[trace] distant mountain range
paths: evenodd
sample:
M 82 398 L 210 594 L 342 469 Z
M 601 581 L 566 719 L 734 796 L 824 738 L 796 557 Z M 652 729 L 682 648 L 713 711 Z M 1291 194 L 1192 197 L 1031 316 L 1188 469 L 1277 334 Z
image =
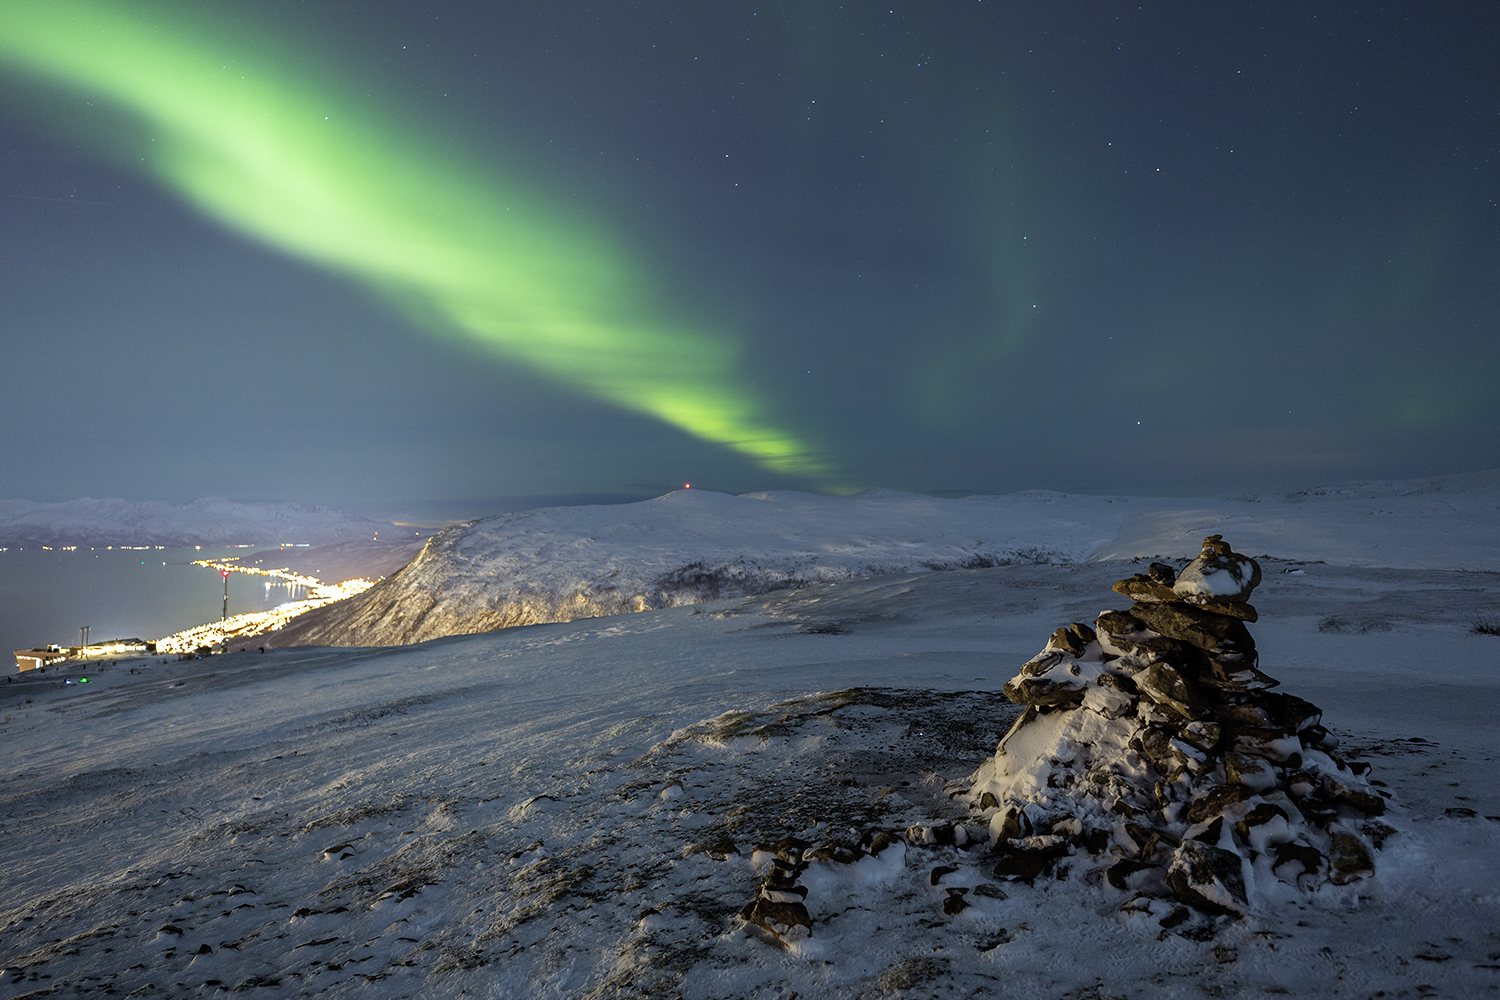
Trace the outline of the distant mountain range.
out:
M 376 531 L 389 530 L 392 526 L 327 507 L 294 503 L 239 503 L 215 496 L 176 506 L 163 501 L 134 502 L 116 498 L 85 498 L 57 503 L 41 503 L 23 500 L 0 500 L 0 547 L 135 545 L 273 545 L 287 543 L 323 545 L 373 537 Z
M 1500 470 L 1438 479 L 1350 484 L 1290 494 L 1202 499 L 1071 495 L 1038 491 L 950 500 L 881 490 L 840 498 L 781 491 L 738 496 L 687 489 L 635 504 L 546 508 L 486 518 L 442 530 L 408 565 L 362 594 L 308 613 L 273 637 L 276 645 L 395 645 L 455 634 L 661 608 L 861 577 L 1022 563 L 1072 563 L 1159 557 L 1185 559 L 1197 553 L 1206 534 L 1222 534 L 1247 555 L 1343 565 L 1493 571 L 1500 563 Z

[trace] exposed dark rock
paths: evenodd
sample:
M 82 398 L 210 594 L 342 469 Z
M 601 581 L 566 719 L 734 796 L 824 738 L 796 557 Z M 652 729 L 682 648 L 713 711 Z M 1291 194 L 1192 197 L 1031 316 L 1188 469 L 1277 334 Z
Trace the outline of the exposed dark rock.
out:
M 1095 626 L 1108 640 L 1110 647 L 1137 658 L 1143 663 L 1164 660 L 1178 661 L 1186 655 L 1183 643 L 1152 631 L 1142 620 L 1126 611 L 1106 611 L 1096 618 Z
M 939 885 L 943 877 L 959 870 L 958 866 L 954 865 L 941 865 L 932 869 L 929 875 L 929 881 L 932 886 Z
M 1169 664 L 1158 662 L 1150 665 L 1134 675 L 1133 680 L 1138 690 L 1153 701 L 1172 710 L 1187 720 L 1198 720 L 1208 713 L 1208 703 L 1198 686 Z
M 809 861 L 818 860 L 832 861 L 841 864 L 852 863 L 867 855 L 862 850 L 842 844 L 831 843 L 820 847 L 811 849 L 804 853 L 804 858 Z
M 1049 676 L 1014 677 L 1003 686 L 1003 694 L 1015 703 L 1039 707 L 1051 707 L 1080 702 L 1084 695 L 1087 685 L 1080 677 Z
M 803 853 L 812 845 L 808 842 L 795 837 L 788 836 L 777 842 L 772 849 L 778 859 L 795 863 L 801 861 Z
M 1041 874 L 1050 857 L 1040 852 L 1015 850 L 1007 850 L 1001 853 L 1000 859 L 993 870 L 995 876 L 1012 880 L 1031 881 Z
M 1279 692 L 1260 695 L 1257 700 L 1276 725 L 1293 732 L 1298 732 L 1304 728 L 1321 722 L 1322 712 L 1316 705 L 1290 694 Z
M 1076 622 L 1056 630 L 1050 640 L 1047 649 L 1056 651 L 1070 653 L 1075 656 L 1081 656 L 1089 643 L 1095 641 L 1096 637 L 1094 630 L 1084 624 Z
M 1144 873 L 1161 872 L 1160 866 L 1138 860 L 1122 859 L 1110 867 L 1105 875 L 1112 886 L 1122 891 L 1130 891 L 1138 888 L 1141 882 L 1145 881 Z
M 1324 855 L 1311 845 L 1299 842 L 1287 842 L 1274 845 L 1272 850 L 1274 859 L 1273 871 L 1280 877 L 1294 882 L 1303 874 L 1317 875 L 1323 866 Z M 1299 871 L 1282 871 L 1292 866 L 1299 867 Z
M 1172 590 L 1171 585 L 1164 585 L 1143 574 L 1137 574 L 1129 578 L 1116 582 L 1111 588 L 1116 592 L 1138 601 L 1174 601 L 1182 599 Z
M 1208 913 L 1241 916 L 1247 912 L 1248 905 L 1239 854 L 1195 841 L 1185 841 L 1178 847 L 1167 870 L 1166 881 L 1176 898 L 1185 904 Z
M 1232 750 L 1223 756 L 1226 779 L 1231 784 L 1243 786 L 1253 792 L 1263 791 L 1274 787 L 1277 783 L 1277 776 L 1274 768 L 1263 758 Z
M 1131 608 L 1131 613 L 1155 633 L 1185 642 L 1211 653 L 1247 652 L 1254 649 L 1253 641 L 1243 621 L 1238 618 L 1217 614 L 1183 603 L 1140 603 Z
M 1255 623 L 1258 619 L 1258 614 L 1253 606 L 1243 601 L 1207 601 L 1195 602 L 1196 606 L 1207 612 L 1237 618 L 1249 623 Z
M 1347 830 L 1336 827 L 1330 830 L 1332 845 L 1330 855 L 1330 879 L 1334 884 L 1343 885 L 1373 874 L 1374 866 L 1370 853 L 1358 836 Z
M 1183 817 L 1190 824 L 1201 823 L 1221 814 L 1230 807 L 1246 800 L 1251 793 L 1245 788 L 1238 785 L 1217 785 L 1192 800 L 1184 810 Z
M 755 899 L 741 911 L 741 917 L 750 923 L 760 927 L 769 933 L 778 941 L 786 943 L 800 927 L 803 933 L 810 934 L 812 922 L 805 904 L 801 902 L 775 902 L 763 899 Z

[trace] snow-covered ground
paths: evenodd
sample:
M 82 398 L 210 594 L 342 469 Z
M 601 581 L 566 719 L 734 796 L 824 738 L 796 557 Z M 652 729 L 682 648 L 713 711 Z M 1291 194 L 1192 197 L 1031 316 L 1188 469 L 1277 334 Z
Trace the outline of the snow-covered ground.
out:
M 816 859 L 802 875 L 813 934 L 785 949 L 763 939 L 735 916 L 765 880 L 778 841 L 867 846 L 873 833 L 964 819 L 965 807 L 945 792 L 974 772 L 1018 712 L 998 691 L 1059 625 L 1129 604 L 1109 584 L 1144 567 L 1127 562 L 1017 565 L 814 584 L 792 591 L 377 649 L 282 649 L 186 663 L 124 663 L 70 687 L 55 675 L 0 685 L 0 740 L 12 764 L 0 783 L 0 997 L 35 993 L 200 996 L 237 988 L 271 996 L 929 997 L 1484 996 L 1500 992 L 1500 821 L 1492 713 L 1500 692 L 1500 637 L 1473 630 L 1500 617 L 1492 519 L 1445 546 L 1446 514 L 1407 524 L 1410 537 L 1440 542 L 1389 567 L 1316 564 L 1361 536 L 1319 535 L 1328 553 L 1265 559 L 1255 632 L 1263 669 L 1324 709 L 1324 721 L 1395 795 L 1374 878 L 1291 898 L 1201 937 L 1118 915 L 1124 897 L 1086 856 L 1074 856 L 1061 880 L 1005 881 L 983 848 L 896 843 L 850 864 Z M 1249 515 L 1220 529 L 1242 552 L 1277 554 L 1278 546 L 1252 540 Z M 944 902 L 961 887 L 970 906 L 950 915 Z M 1075 538 L 1069 553 L 1111 541 Z
M 22 500 L 0 500 L 0 546 L 27 547 L 80 545 L 169 546 L 301 543 L 318 546 L 374 537 L 376 531 L 390 531 L 392 526 L 330 508 L 296 503 L 240 503 L 221 498 L 205 498 L 177 506 L 161 501 L 134 502 L 115 498 L 85 498 L 57 503 L 40 503 Z
M 1036 492 L 948 500 L 882 490 L 838 498 L 791 492 L 732 495 L 687 489 L 635 504 L 546 508 L 488 518 L 443 530 L 405 569 L 355 598 L 308 614 L 272 641 L 278 645 L 386 645 L 514 626 L 668 607 L 809 584 L 894 573 L 1026 563 L 1195 555 L 1206 534 L 1224 534 L 1242 552 L 1344 565 L 1413 568 L 1495 569 L 1500 563 L 1500 470 L 1434 480 L 1348 484 L 1323 490 L 1245 498 L 1183 499 L 1118 496 L 1083 496 Z

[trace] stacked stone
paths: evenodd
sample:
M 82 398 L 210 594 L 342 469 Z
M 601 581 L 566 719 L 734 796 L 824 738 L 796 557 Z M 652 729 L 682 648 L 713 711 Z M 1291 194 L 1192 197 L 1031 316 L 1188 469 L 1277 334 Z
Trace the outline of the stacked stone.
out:
M 1105 611 L 1091 627 L 1077 622 L 1056 631 L 1045 649 L 1004 686 L 1005 695 L 1027 708 L 974 779 L 970 801 L 990 825 L 992 843 L 1002 855 L 997 876 L 1034 879 L 1057 857 L 1080 850 L 1116 856 L 1107 877 L 1116 888 L 1139 893 L 1127 906 L 1153 913 L 1150 899 L 1175 900 L 1207 913 L 1242 915 L 1248 910 L 1246 880 L 1278 880 L 1311 889 L 1325 880 L 1343 884 L 1373 872 L 1373 863 L 1355 825 L 1384 811 L 1384 798 L 1362 775 L 1367 765 L 1343 761 L 1316 705 L 1274 690 L 1278 682 L 1262 672 L 1247 624 L 1258 620 L 1248 598 L 1261 579 L 1260 566 L 1213 535 L 1180 574 L 1161 562 L 1113 587 L 1135 603 L 1127 610 Z
M 758 887 L 756 895 L 740 912 L 741 918 L 765 931 L 777 942 L 785 944 L 799 936 L 806 937 L 811 931 L 811 919 L 804 902 L 808 891 L 798 880 L 808 865 L 803 856 L 810 845 L 794 837 L 786 837 L 771 849 L 774 853 L 770 869 Z
M 811 935 L 812 921 L 805 902 L 809 889 L 799 881 L 812 862 L 828 862 L 840 865 L 850 865 L 869 855 L 878 855 L 899 840 L 898 834 L 872 829 L 856 847 L 831 841 L 816 847 L 809 842 L 793 836 L 784 837 L 773 845 L 759 845 L 755 852 L 772 854 L 771 866 L 758 886 L 755 897 L 741 909 L 739 915 L 745 922 L 758 928 L 773 941 L 784 946 Z

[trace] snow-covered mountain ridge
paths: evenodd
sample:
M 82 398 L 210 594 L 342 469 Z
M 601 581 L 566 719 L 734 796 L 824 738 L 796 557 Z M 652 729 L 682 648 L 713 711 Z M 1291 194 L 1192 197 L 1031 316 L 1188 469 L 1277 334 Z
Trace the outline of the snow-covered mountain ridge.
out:
M 686 489 L 636 504 L 547 508 L 482 519 L 438 533 L 407 567 L 362 595 L 307 615 L 275 639 L 277 645 L 393 645 L 448 635 L 669 607 L 811 584 L 907 572 L 1033 563 L 1068 563 L 1156 556 L 1185 558 L 1196 553 L 1204 536 L 1221 532 L 1255 555 L 1351 566 L 1484 569 L 1500 567 L 1499 471 L 1438 480 L 1363 484 L 1264 498 L 1181 499 L 1119 496 L 1078 496 L 1038 491 L 947 500 L 883 490 L 839 498 L 783 491 L 733 495 Z
M 0 501 L 0 546 L 15 547 L 77 545 L 161 545 L 165 546 L 300 543 L 320 545 L 373 537 L 374 532 L 390 526 L 328 507 L 295 503 L 240 503 L 212 496 L 177 506 L 163 501 L 136 502 L 115 498 L 85 498 L 57 503 L 39 503 L 22 500 Z

